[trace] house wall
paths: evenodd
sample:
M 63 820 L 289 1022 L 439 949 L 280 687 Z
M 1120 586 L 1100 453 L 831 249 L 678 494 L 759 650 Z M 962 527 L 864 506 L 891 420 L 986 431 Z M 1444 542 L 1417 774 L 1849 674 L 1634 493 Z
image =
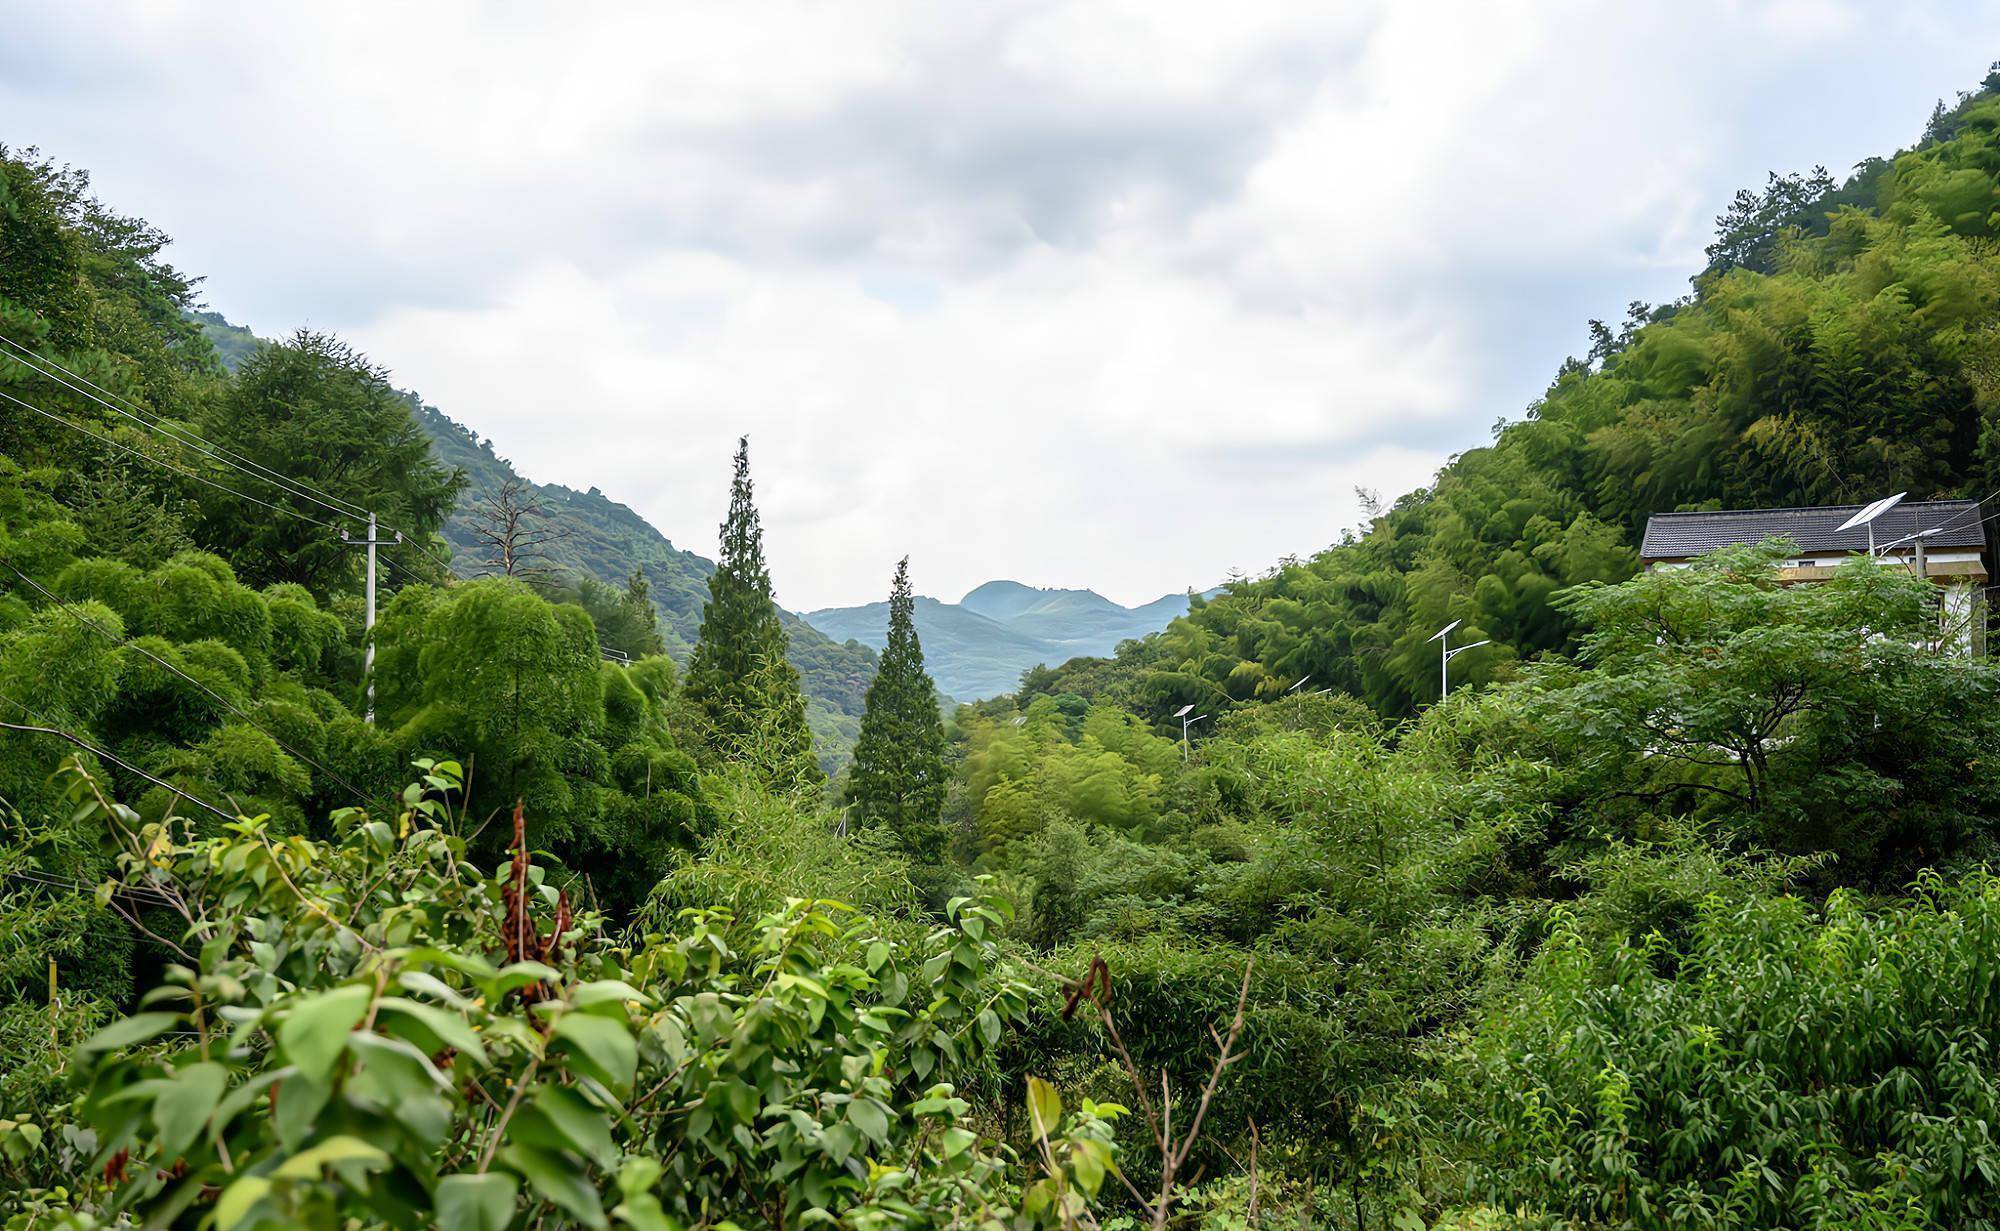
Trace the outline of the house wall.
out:
M 1987 651 L 1985 591 L 1990 576 L 1982 553 L 1974 550 L 1927 552 L 1924 573 L 1940 588 L 1939 648 L 1953 653 L 1983 657 Z M 1830 581 L 1840 566 L 1852 558 L 1848 553 L 1796 557 L 1779 562 L 1778 581 L 1788 584 Z M 1671 558 L 1644 561 L 1646 570 L 1681 569 L 1693 564 L 1693 559 Z M 1915 556 L 1892 551 L 1879 559 L 1915 569 Z

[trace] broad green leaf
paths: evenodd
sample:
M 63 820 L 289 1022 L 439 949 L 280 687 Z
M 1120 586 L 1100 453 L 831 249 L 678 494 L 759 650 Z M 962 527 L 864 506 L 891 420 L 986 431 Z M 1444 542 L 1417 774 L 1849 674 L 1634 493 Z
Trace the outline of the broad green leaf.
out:
M 323 1167 L 339 1164 L 357 1164 L 370 1171 L 388 1165 L 389 1157 L 382 1150 L 356 1137 L 344 1134 L 335 1136 L 324 1142 L 290 1158 L 272 1173 L 274 1178 L 311 1180 L 319 1178 Z
M 566 1050 L 581 1070 L 596 1077 L 614 1090 L 622 1092 L 630 1087 L 636 1070 L 637 1058 L 636 1044 L 624 1023 L 597 1016 L 569 1013 L 560 1017 L 551 1031 L 551 1041 L 566 1044 Z
M 386 1102 L 397 1103 L 411 1097 L 452 1089 L 451 1084 L 422 1051 L 406 1040 L 363 1032 L 347 1035 L 349 1046 L 363 1066 L 360 1076 L 380 1086 L 380 1093 Z
M 291 1076 L 296 1070 L 286 1067 L 259 1074 L 228 1092 L 218 1105 L 212 1117 L 213 1129 L 221 1134 L 233 1118 L 254 1103 L 267 1097 L 273 1086 Z
M 628 1158 L 620 1170 L 616 1180 L 621 1194 L 629 1198 L 648 1192 L 659 1182 L 664 1170 L 662 1164 L 656 1159 L 644 1155 Z
M 438 1231 L 505 1231 L 514 1214 L 518 1183 L 514 1176 L 499 1172 L 481 1174 L 463 1174 L 447 1176 L 439 1181 L 433 1195 L 434 1215 Z
M 432 997 L 463 1011 L 473 1005 L 471 1000 L 429 972 L 418 970 L 405 970 L 398 975 L 397 983 L 406 990 Z
M 489 1061 L 481 1040 L 466 1021 L 454 1011 L 398 997 L 385 997 L 378 1004 L 381 1014 L 401 1017 L 417 1024 L 439 1043 L 449 1046 L 473 1059 L 483 1068 Z M 384 1023 L 384 1028 L 393 1034 L 402 1035 L 394 1023 Z M 429 1039 L 411 1041 L 429 1043 Z
M 341 1055 L 347 1034 L 364 1019 L 373 993 L 364 985 L 349 985 L 306 998 L 292 1005 L 278 1029 L 278 1042 L 286 1057 L 309 1079 L 323 1085 Z
M 573 1162 L 561 1154 L 520 1143 L 511 1143 L 499 1155 L 502 1162 L 525 1177 L 536 1193 L 590 1227 L 601 1228 L 608 1224 L 595 1188 L 589 1184 Z
M 500 998 L 510 991 L 536 982 L 561 983 L 560 973 L 543 963 L 531 961 L 515 962 L 501 969 L 486 983 L 489 1003 L 497 1004 Z
M 425 963 L 458 971 L 478 980 L 491 980 L 498 972 L 491 963 L 476 953 L 468 953 L 431 947 L 418 947 L 408 951 L 404 958 L 409 964 Z
M 954 1158 L 976 1142 L 977 1138 L 973 1132 L 953 1126 L 945 1129 L 941 1138 L 944 1158 Z
M 329 1087 L 295 1072 L 277 1083 L 272 1114 L 273 1126 L 282 1144 L 290 1151 L 299 1150 L 309 1136 L 330 1096 Z
M 1027 1103 L 1031 1118 L 1031 1126 L 1036 1136 L 1045 1137 L 1053 1133 L 1060 1123 L 1062 1107 L 1060 1095 L 1050 1083 L 1036 1075 L 1028 1078 Z
M 1089 1195 L 1094 1197 L 1098 1192 L 1111 1163 L 1111 1156 L 1108 1147 L 1100 1141 L 1084 1139 L 1074 1141 L 1071 1146 L 1070 1155 L 1071 1167 L 1076 1177 L 1078 1185 Z
M 613 1140 L 607 1115 L 573 1088 L 544 1083 L 535 1091 L 531 1108 L 545 1118 L 565 1147 L 590 1159 L 600 1167 L 608 1169 L 617 1162 L 620 1152 Z
M 169 1160 L 179 1157 L 196 1138 L 226 1091 L 228 1072 L 223 1066 L 210 1062 L 202 1062 L 181 1070 L 159 1095 L 153 1106 L 153 1119 L 160 1131 L 160 1153 Z
M 217 1201 L 215 1208 L 215 1231 L 231 1231 L 271 1189 L 271 1181 L 264 1176 L 246 1175 L 234 1180 Z
M 581 1008 L 604 1003 L 622 1004 L 629 1001 L 644 1005 L 653 1002 L 651 997 L 621 980 L 598 980 L 581 984 L 567 997 L 572 1008 Z
M 879 1144 L 887 1142 L 889 1124 L 888 1117 L 882 1108 L 872 1100 L 857 1098 L 848 1106 L 847 1119 L 869 1139 Z
M 97 1032 L 82 1044 L 80 1050 L 89 1053 L 126 1048 L 155 1037 L 181 1021 L 178 1014 L 162 1012 L 137 1014 L 114 1023 Z
M 613 1216 L 636 1231 L 684 1231 L 683 1224 L 665 1214 L 657 1197 L 649 1193 L 629 1197 L 614 1208 Z

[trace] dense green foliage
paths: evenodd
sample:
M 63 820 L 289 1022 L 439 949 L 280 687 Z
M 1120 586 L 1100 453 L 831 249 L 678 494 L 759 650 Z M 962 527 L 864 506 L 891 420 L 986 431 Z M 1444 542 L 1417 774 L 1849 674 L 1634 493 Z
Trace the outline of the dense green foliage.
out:
M 208 448 L 259 470 L 314 484 L 335 483 L 341 489 L 337 501 L 349 514 L 366 509 L 425 542 L 440 528 L 464 480 L 432 461 L 428 444 L 384 372 L 329 336 L 303 331 L 284 344 L 261 348 L 239 366 L 195 422 Z M 223 551 L 253 583 L 292 581 L 320 592 L 355 589 L 361 577 L 360 554 L 310 522 L 266 516 L 258 503 L 226 499 L 204 504 L 204 518 L 194 531 L 201 542 Z M 439 564 L 413 551 L 398 563 L 430 581 L 443 578 Z M 315 515 L 334 511 L 317 505 Z
M 1877 915 L 1838 893 L 1817 913 L 1795 899 L 1700 903 L 1689 939 L 1677 947 L 1658 933 L 1601 950 L 1572 920 L 1560 920 L 1520 1002 L 1502 1011 L 1478 1045 L 1486 1119 L 1475 1129 L 1496 1193 L 1596 1224 L 1639 1227 L 1902 1229 L 1993 1226 L 2000 1215 L 2000 1153 L 1988 1130 L 2000 1108 L 1995 1051 L 2000 1044 L 1996 941 L 2000 941 L 2000 887 L 1982 874 L 1951 888 L 1927 877 L 1906 909 Z
M 663 716 L 675 677 L 663 657 L 627 667 L 601 661 L 591 618 L 581 607 L 550 604 L 521 581 L 495 578 L 457 584 L 446 591 L 422 587 L 405 590 L 384 610 L 378 630 L 379 722 L 400 750 L 448 755 L 469 765 L 489 810 L 522 802 L 533 819 L 531 839 L 589 877 L 588 888 L 613 915 L 623 916 L 642 901 L 671 859 L 706 823 L 694 761 L 676 745 Z M 505 828 L 495 825 L 473 849 L 489 859 L 501 849 Z
M 47 984 L 121 996 L 160 956 L 132 942 L 148 928 L 92 900 L 87 886 L 105 868 L 98 842 L 61 807 L 51 776 L 80 745 L 92 771 L 145 819 L 209 815 L 194 801 L 268 819 L 274 833 L 312 834 L 333 809 L 392 800 L 412 758 L 427 753 L 466 757 L 489 812 L 526 797 L 549 807 L 545 834 L 579 891 L 615 914 L 637 907 L 672 857 L 707 821 L 694 768 L 664 726 L 675 671 L 663 657 L 607 668 L 586 611 L 492 588 L 432 589 L 450 576 L 433 558 L 460 478 L 438 467 L 405 402 L 380 371 L 333 339 L 313 334 L 243 348 L 230 373 L 192 317 L 192 282 L 158 258 L 165 237 L 96 203 L 82 175 L 0 151 L 0 250 L 7 263 L 0 304 L 0 440 L 0 721 L 44 729 L 0 731 L 0 819 L 48 911 L 25 908 L 19 951 L 36 956 L 4 974 L 10 994 Z M 382 726 L 362 721 L 360 553 L 339 536 L 365 532 L 362 500 L 405 538 L 383 552 Z M 648 652 L 648 596 L 583 590 L 611 637 Z
M 942 853 L 944 836 L 941 818 L 947 788 L 943 728 L 935 687 L 927 671 L 913 616 L 914 601 L 906 558 L 898 563 L 888 603 L 888 633 L 876 678 L 871 684 L 845 792 L 856 824 L 885 826 L 909 849 L 934 861 Z
M 1720 551 L 1688 568 L 1634 576 L 1633 535 L 1648 511 L 1712 503 L 1797 503 L 1898 487 L 1938 495 L 1993 483 L 1999 99 L 1982 92 L 1934 116 L 1925 144 L 1850 179 L 1784 178 L 1732 205 L 1693 297 L 1598 336 L 1531 413 L 1327 553 L 1238 585 L 1118 656 L 1029 672 L 1018 695 L 960 708 L 943 733 L 947 785 L 904 571 L 845 809 L 822 792 L 740 451 L 723 547 L 686 673 L 665 656 L 643 559 L 546 586 L 395 570 L 376 637 L 379 726 L 366 724 L 350 556 L 218 528 L 252 475 L 205 448 L 213 432 L 255 450 L 274 381 L 303 416 L 354 406 L 374 427 L 324 442 L 419 534 L 455 485 L 411 441 L 382 375 L 329 340 L 303 336 L 218 362 L 157 233 L 92 203 L 79 176 L 1 156 L 0 390 L 21 400 L 0 424 L 0 1165 L 10 1226 L 559 1228 L 1279 1228 L 1970 1228 L 2000 1226 L 1995 986 L 2000 668 L 1949 652 L 1931 582 L 1865 558 L 1812 585 L 1779 585 L 1783 542 Z M 1497 645 L 1462 659 L 1467 685 L 1433 705 L 1434 629 L 1451 618 Z M 1161 719 L 1190 701 L 1216 716 L 1187 739 Z
M 682 690 L 690 710 L 700 721 L 704 740 L 715 753 L 760 765 L 775 783 L 811 786 L 820 779 L 796 671 L 786 657 L 788 641 L 774 601 L 748 465 L 748 438 L 743 439 L 735 456 L 729 510 L 722 526 L 718 565 L 709 578 L 709 596 Z
M 88 1091 L 75 1119 L 33 1128 L 40 1170 L 68 1181 L 62 1201 L 161 1224 L 209 1212 L 220 1231 L 369 1224 L 468 1231 L 507 1227 L 518 1208 L 554 1210 L 565 1223 L 646 1231 L 704 1223 L 786 1225 L 814 1209 L 824 1221 L 853 1226 L 1046 1225 L 1050 1199 L 1029 1190 L 1018 1214 L 995 1179 L 1010 1167 L 1006 1149 L 959 1125 L 971 1108 L 952 1083 L 977 1078 L 987 1055 L 1021 1014 L 1028 988 L 997 969 L 1000 908 L 984 899 L 956 902 L 944 926 L 903 936 L 836 902 L 793 899 L 749 920 L 716 910 L 680 912 L 619 942 L 592 912 L 575 913 L 523 851 L 489 874 L 472 863 L 453 804 L 458 767 L 436 764 L 398 817 L 345 810 L 330 844 L 278 840 L 257 820 L 229 824 L 216 838 L 188 841 L 112 806 L 102 818 L 122 841 L 120 880 L 187 896 L 185 945 L 148 1008 L 90 1037 L 77 1058 Z M 1082 1164 L 1054 1175 L 1095 1190 L 1110 1156 L 1102 1121 L 1086 1107 L 1056 1142 Z
M 1599 327 L 1589 358 L 1570 362 L 1525 418 L 1500 426 L 1492 445 L 1463 452 L 1426 488 L 1401 497 L 1365 528 L 1316 556 L 1234 585 L 1143 645 L 1131 647 L 1108 674 L 1077 663 L 1077 682 L 1046 685 L 1051 692 L 1104 690 L 1154 719 L 1190 701 L 1207 708 L 1271 697 L 1305 676 L 1362 697 L 1388 716 L 1402 716 L 1437 694 L 1434 630 L 1459 618 L 1464 638 L 1495 642 L 1457 661 L 1468 681 L 1492 680 L 1514 662 L 1572 646 L 1576 624 L 1549 599 L 1568 585 L 1629 577 L 1647 514 L 1699 507 L 1764 507 L 1866 500 L 1887 492 L 1982 496 L 2000 485 L 2000 388 L 1994 382 L 2000 262 L 1991 241 L 2000 94 L 1968 97 L 1922 148 L 1864 165 L 1838 193 L 1785 180 L 1723 219 L 1726 243 L 1689 298 L 1656 309 L 1640 304 L 1619 335 Z

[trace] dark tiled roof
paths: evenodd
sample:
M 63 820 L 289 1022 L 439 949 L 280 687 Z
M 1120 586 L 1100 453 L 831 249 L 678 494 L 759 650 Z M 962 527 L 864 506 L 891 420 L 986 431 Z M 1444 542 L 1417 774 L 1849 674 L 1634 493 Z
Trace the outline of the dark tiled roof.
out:
M 1830 507 L 1715 511 L 1659 514 L 1649 517 L 1640 552 L 1642 560 L 1673 559 L 1697 556 L 1722 546 L 1757 543 L 1773 537 L 1788 538 L 1805 554 L 1866 551 L 1870 537 L 1866 526 L 1836 534 L 1836 528 L 1864 506 L 1858 504 Z M 1943 525 L 1943 532 L 1926 540 L 1930 549 L 1984 548 L 1983 521 L 1972 499 L 1902 503 L 1877 519 L 1874 530 L 1876 544 L 1884 545 L 1922 530 Z

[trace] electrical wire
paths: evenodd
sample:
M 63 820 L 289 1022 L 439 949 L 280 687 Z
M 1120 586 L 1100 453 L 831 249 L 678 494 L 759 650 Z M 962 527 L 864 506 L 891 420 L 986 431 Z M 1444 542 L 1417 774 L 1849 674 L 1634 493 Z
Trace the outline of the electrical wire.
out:
M 2000 496 L 2000 488 L 1973 502 L 1972 508 L 1963 511 L 1932 529 L 1940 532 L 1963 522 L 1970 516 L 1979 512 L 1984 505 Z M 1981 518 L 1982 522 L 2000 516 L 2000 511 Z
M 240 499 L 336 532 L 342 528 L 331 523 L 296 510 L 254 497 L 175 464 L 156 457 L 91 430 L 67 418 L 0 390 L 0 397 L 72 429 L 85 436 Z
M 44 874 L 34 871 L 0 871 L 0 876 L 51 889 L 65 889 L 81 893 L 94 892 L 98 885 Z M 159 901 L 172 902 L 172 897 L 155 887 L 114 882 L 118 892 L 136 896 L 150 896 Z
M 57 726 L 38 710 L 4 693 L 0 693 L 0 700 L 5 700 L 33 718 L 51 725 L 35 726 L 0 721 L 0 729 L 54 736 L 83 749 L 229 822 L 240 820 L 238 815 L 218 807 L 174 784 L 161 779 L 86 741 L 72 732 Z
M 341 515 L 365 519 L 367 510 L 221 446 L 211 444 L 192 432 L 166 423 L 123 396 L 96 384 L 59 363 L 0 334 L 0 341 L 26 356 L 26 361 L 16 360 L 42 376 L 148 428 L 185 447 L 190 447 L 218 462 Z M 116 405 L 105 397 L 115 398 L 125 406 Z
M 301 751 L 284 742 L 278 735 L 260 724 L 248 713 L 202 682 L 165 659 L 133 641 L 119 636 L 91 619 L 55 593 L 22 571 L 8 559 L 0 556 L 0 564 L 72 618 L 116 644 L 132 649 L 199 689 L 229 712 L 268 737 L 287 753 L 315 769 L 350 793 L 359 802 L 367 804 L 367 795 L 342 776 Z
M 219 445 L 213 445 L 188 431 L 185 437 L 175 433 L 186 431 L 146 417 L 149 413 L 126 397 L 98 385 L 52 359 L 39 354 L 0 334 L 0 341 L 28 358 L 22 365 L 150 429 L 176 444 L 193 448 L 225 466 L 341 515 L 365 521 L 369 511 L 320 487 L 285 474 Z M 377 519 L 378 528 L 404 536 L 404 544 L 426 556 L 449 574 L 450 564 L 415 540 L 415 535 Z M 88 387 L 88 391 L 44 369 L 51 368 Z M 124 409 L 105 400 L 108 396 L 126 404 Z

